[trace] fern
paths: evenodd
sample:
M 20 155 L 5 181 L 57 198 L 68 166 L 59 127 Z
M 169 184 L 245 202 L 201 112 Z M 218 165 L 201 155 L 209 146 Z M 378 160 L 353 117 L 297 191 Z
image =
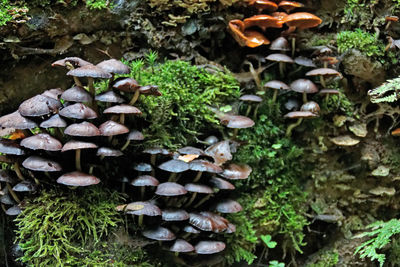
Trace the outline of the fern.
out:
M 385 254 L 380 254 L 376 251 L 383 248 L 390 243 L 392 237 L 400 232 L 400 220 L 396 219 L 393 219 L 387 222 L 378 221 L 369 225 L 370 226 L 366 227 L 371 229 L 371 231 L 362 233 L 356 237 L 359 238 L 367 236 L 372 238 L 362 244 L 356 249 L 355 254 L 359 253 L 361 258 L 369 257 L 372 260 L 378 260 L 380 267 L 382 267 L 385 262 L 386 257 Z
M 400 77 L 390 80 L 378 87 L 369 91 L 368 94 L 371 98 L 371 102 L 373 103 L 390 102 L 394 102 L 398 100 L 398 91 L 400 91 Z

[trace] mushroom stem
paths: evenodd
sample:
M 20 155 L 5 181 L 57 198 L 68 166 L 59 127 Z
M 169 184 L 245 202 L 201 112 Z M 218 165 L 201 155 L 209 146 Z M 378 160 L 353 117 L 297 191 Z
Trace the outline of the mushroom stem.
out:
M 81 165 L 80 161 L 81 155 L 81 150 L 79 149 L 76 150 L 75 161 L 76 169 L 79 171 L 81 171 Z
M 303 92 L 303 103 L 307 103 L 307 93 L 305 92 Z
M 22 174 L 21 170 L 20 170 L 18 162 L 15 162 L 13 166 L 14 168 L 15 173 L 16 173 L 18 178 L 23 181 L 25 180 L 25 179 Z
M 296 39 L 294 36 L 292 39 L 292 57 L 294 57 L 295 53 L 296 43 Z M 289 30 L 291 28 L 290 26 Z
M 13 190 L 10 184 L 8 183 L 6 183 L 7 185 L 8 190 L 13 198 L 17 203 L 20 203 L 21 201 Z
M 95 95 L 94 80 L 92 77 L 88 77 L 88 86 L 90 94 L 94 97 Z
M 258 110 L 260 105 L 258 104 L 255 109 L 254 111 L 253 120 L 256 121 L 257 117 Z
M 137 89 L 134 94 L 134 95 L 129 103 L 129 105 L 133 105 L 138 99 L 140 95 L 140 93 L 139 89 Z
M 80 81 L 77 77 L 73 76 L 74 81 L 76 85 L 77 86 L 78 86 L 82 87 L 82 83 Z M 67 67 L 67 69 L 72 70 L 74 69 L 74 67 L 71 63 L 67 62 L 65 64 Z
M 198 208 L 200 206 L 210 198 L 212 194 L 207 194 L 204 198 L 199 201 L 194 207 L 194 208 Z
M 238 132 L 238 128 L 235 128 L 233 132 L 233 134 L 232 139 L 235 140 L 237 136 Z
M 142 186 L 140 190 L 141 190 L 141 199 L 143 200 L 144 199 L 145 191 L 145 186 Z
M 5 214 L 6 210 L 5 205 L 2 203 L 1 202 L 1 207 Z
M 119 119 L 121 124 L 124 124 L 125 120 L 125 114 L 123 113 L 120 114 L 120 119 Z
M 130 142 L 130 140 L 128 139 L 121 149 L 121 151 L 123 151 L 129 146 Z
M 184 207 L 186 208 L 190 206 L 193 202 L 197 195 L 197 192 L 194 192 L 191 197 L 190 199 Z
M 246 111 L 246 115 L 245 115 L 247 118 L 250 113 L 251 111 L 251 106 L 249 103 L 247 110 Z
M 177 173 L 171 173 L 169 177 L 168 182 L 171 182 L 175 180 Z
M 150 162 L 153 167 L 157 164 L 156 163 L 156 154 L 152 154 L 150 158 Z M 153 176 L 154 178 L 155 174 L 155 170 L 156 169 L 152 168 L 151 172 L 151 176 Z
M 320 82 L 323 88 L 327 87 L 326 86 L 326 85 L 323 75 L 320 75 Z
M 94 166 L 90 166 L 89 170 L 89 174 L 92 175 L 93 173 Z
M 279 62 L 279 68 L 280 74 L 283 79 L 284 76 L 284 71 L 285 67 L 284 62 Z
M 278 92 L 278 90 L 276 89 L 274 89 L 273 98 L 272 97 L 272 102 L 275 103 L 277 98 Z
M 138 223 L 140 227 L 141 225 L 142 227 L 143 221 L 143 219 L 144 215 L 139 215 Z
M 193 181 L 195 183 L 199 181 L 202 175 L 202 171 L 199 171 Z
M 111 73 L 112 76 L 111 77 L 109 80 L 108 87 L 108 89 L 111 89 L 112 88 L 112 84 L 114 80 L 114 73 Z
M 300 125 L 303 119 L 304 118 L 299 118 L 296 123 L 290 124 L 287 129 L 286 132 L 286 137 L 290 137 L 291 135 L 292 130 L 299 125 Z

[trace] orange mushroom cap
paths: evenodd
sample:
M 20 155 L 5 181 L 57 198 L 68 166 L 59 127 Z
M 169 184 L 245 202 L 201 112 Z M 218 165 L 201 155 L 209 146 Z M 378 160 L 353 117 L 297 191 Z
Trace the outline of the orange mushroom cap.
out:
M 391 132 L 391 135 L 396 136 L 400 136 L 400 128 L 398 128 L 394 130 Z
M 285 23 L 283 22 L 284 18 L 285 18 L 289 15 L 287 13 L 283 12 L 274 12 L 270 15 L 275 18 L 277 18 L 280 22 L 281 20 L 281 24 Z
M 246 44 L 247 39 L 244 35 L 244 23 L 240 20 L 237 19 L 229 21 L 229 28 L 230 32 L 234 39 L 238 42 L 240 46 L 245 46 Z
M 283 22 L 276 18 L 268 15 L 256 15 L 251 17 L 244 20 L 244 27 L 247 28 L 254 26 L 258 26 L 259 27 L 264 31 L 268 28 L 282 28 L 283 24 Z
M 267 10 L 267 12 L 273 12 L 277 10 L 278 9 L 278 5 L 274 2 L 267 0 L 253 0 L 248 3 L 253 6 L 258 9 L 259 13 L 260 12 L 264 10 Z
M 232 35 L 237 42 L 242 46 L 247 46 L 253 48 L 262 45 L 268 45 L 270 42 L 263 34 L 253 30 L 244 30 L 244 23 L 240 20 L 231 20 L 229 23 L 229 28 Z
M 304 29 L 311 28 L 315 27 L 322 23 L 322 20 L 318 17 L 310 13 L 306 12 L 298 12 L 291 14 L 284 18 L 283 21 L 285 23 L 290 27 L 296 27 L 300 29 Z
M 261 33 L 257 31 L 251 30 L 245 30 L 244 35 L 245 35 L 247 39 L 246 42 L 246 46 L 253 48 L 256 47 L 263 45 L 267 45 L 270 44 L 270 41 Z
M 385 21 L 389 22 L 387 21 L 398 22 L 399 21 L 399 17 L 397 16 L 386 16 L 385 19 Z
M 302 7 L 305 6 L 301 3 L 292 1 L 281 1 L 278 6 L 281 8 L 282 8 L 288 13 L 292 11 L 292 10 L 296 8 Z

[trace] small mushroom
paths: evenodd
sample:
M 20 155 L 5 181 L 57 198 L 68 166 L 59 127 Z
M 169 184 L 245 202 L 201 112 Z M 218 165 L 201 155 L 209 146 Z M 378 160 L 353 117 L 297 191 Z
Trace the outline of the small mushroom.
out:
M 287 13 L 290 13 L 293 9 L 305 6 L 301 3 L 292 1 L 280 1 L 278 5 L 279 8 L 283 8 Z
M 224 250 L 226 246 L 225 243 L 224 243 L 220 241 L 199 241 L 195 246 L 195 250 L 197 254 L 213 254 L 218 253 Z
M 110 60 L 105 60 L 97 64 L 96 66 L 102 69 L 106 72 L 111 73 L 111 79 L 110 77 L 108 88 L 111 88 L 114 78 L 114 74 L 129 74 L 130 72 L 130 68 L 120 61 L 115 59 L 108 59 Z
M 185 253 L 194 251 L 195 249 L 191 244 L 186 241 L 182 239 L 177 239 L 169 249 L 169 251 L 175 252 L 176 254 L 175 253 L 176 257 L 178 253 Z
M 67 74 L 67 75 L 75 77 L 87 77 L 88 79 L 88 85 L 90 94 L 94 97 L 96 93 L 95 94 L 95 89 L 93 84 L 94 80 L 94 78 L 111 78 L 112 76 L 111 74 L 107 72 L 100 68 L 90 64 L 91 65 L 85 65 L 81 67 L 74 69 L 70 70 Z
M 71 150 L 75 150 L 75 162 L 76 168 L 79 172 L 80 171 L 82 170 L 80 161 L 81 155 L 81 149 L 90 149 L 97 148 L 97 145 L 93 143 L 80 141 L 71 140 L 64 145 L 61 151 L 63 152 Z
M 14 112 L 0 117 L 0 127 L 5 128 L 11 128 L 24 130 L 25 129 L 31 129 L 37 127 L 37 124 L 31 120 L 28 119 L 24 117 L 17 111 Z
M 274 92 L 272 100 L 274 102 L 276 102 L 277 95 L 279 90 L 288 90 L 290 89 L 288 85 L 280 81 L 276 80 L 272 80 L 264 84 L 264 89 L 265 89 L 269 88 L 274 90 Z
M 242 179 L 247 179 L 252 171 L 252 169 L 249 165 L 245 164 L 240 164 L 230 163 L 227 168 L 226 167 L 220 175 L 224 177 L 225 178 L 233 180 Z
M 59 114 L 64 117 L 68 118 L 81 119 L 94 119 L 98 117 L 96 112 L 92 109 L 85 105 L 81 103 L 78 103 L 71 105 L 64 108 L 60 110 Z
M 245 116 L 247 117 L 250 114 L 251 110 L 251 104 L 253 103 L 257 103 L 258 105 L 261 101 L 262 103 L 262 98 L 256 95 L 244 95 L 240 97 L 239 100 L 246 102 L 248 102 L 248 108 L 247 108 Z
M 145 188 L 146 186 L 150 186 L 155 187 L 159 185 L 159 181 L 155 178 L 153 176 L 147 175 L 141 175 L 134 179 L 131 183 L 131 185 L 136 187 L 140 187 L 141 191 L 141 197 L 143 200 L 145 193 Z
M 220 190 L 234 190 L 235 188 L 235 186 L 229 182 L 221 178 L 217 177 L 212 177 L 209 181 L 211 184 Z
M 330 141 L 336 145 L 341 146 L 353 146 L 357 145 L 360 141 L 359 139 L 356 139 L 348 135 L 342 135 L 344 136 L 339 136 L 331 138 L 330 137 Z
M 61 150 L 62 146 L 62 144 L 56 139 L 48 134 L 41 133 L 36 135 L 28 137 L 22 140 L 20 144 L 21 146 L 34 150 L 38 150 L 53 151 L 57 151 Z
M 269 49 L 275 51 L 290 51 L 290 47 L 289 43 L 285 37 L 279 37 L 273 41 L 272 42 L 270 45 Z
M 61 165 L 58 163 L 54 161 L 50 160 L 37 156 L 31 156 L 29 157 L 23 161 L 22 165 L 24 168 L 36 171 L 48 172 L 52 172 L 61 171 L 62 169 Z
M 221 124 L 222 124 L 229 128 L 233 128 L 234 130 L 233 134 L 232 139 L 235 139 L 237 135 L 238 131 L 238 129 L 249 128 L 254 126 L 255 122 L 249 118 L 244 116 L 236 115 L 223 115 L 225 116 L 221 117 Z
M 112 106 L 112 107 L 105 109 L 103 113 L 108 114 L 120 114 L 120 123 L 123 124 L 124 124 L 125 120 L 125 114 L 142 114 L 142 112 L 137 108 L 133 106 L 129 105 L 122 104 L 120 105 Z
M 143 217 L 144 215 L 149 216 L 161 216 L 162 214 L 162 212 L 160 208 L 153 204 L 149 202 L 144 202 L 138 201 L 140 202 L 134 202 L 130 204 L 136 205 L 140 205 L 144 207 L 141 209 L 127 210 L 127 214 L 137 215 L 139 216 L 138 225 L 141 226 L 142 226 L 143 222 Z
M 232 155 L 230 150 L 229 141 L 224 140 L 217 143 L 209 147 L 205 150 L 205 154 L 213 158 L 214 159 L 214 163 L 218 165 L 221 165 L 228 161 L 232 159 Z
M 103 136 L 107 136 L 112 137 L 112 136 L 124 134 L 129 132 L 129 129 L 125 126 L 123 125 L 110 120 L 109 120 L 100 125 L 99 128 L 100 134 Z
M 327 68 L 319 68 L 310 71 L 306 73 L 306 76 L 319 76 L 320 78 L 321 85 L 326 88 L 326 84 L 324 78 L 326 76 L 337 76 L 342 77 L 342 75 L 337 71 L 333 69 Z
M 219 202 L 215 205 L 215 209 L 219 212 L 224 213 L 235 213 L 239 212 L 243 209 L 241 205 L 236 201 L 230 199 L 226 199 Z
M 95 100 L 97 101 L 109 103 L 123 103 L 124 101 L 124 100 L 121 96 L 116 93 L 112 91 L 108 91 L 108 92 L 103 93 L 95 96 Z
M 169 181 L 173 181 L 178 173 L 184 172 L 188 170 L 189 168 L 189 164 L 183 161 L 174 159 L 163 163 L 157 167 L 160 168 L 160 169 L 171 173 L 170 178 L 169 176 Z
M 163 196 L 176 196 L 183 195 L 187 193 L 187 190 L 181 185 L 176 183 L 170 182 L 167 182 L 159 184 L 155 193 L 155 194 Z
M 192 203 L 196 197 L 198 193 L 204 194 L 208 194 L 205 198 L 206 198 L 204 201 L 204 198 L 197 204 L 195 205 L 195 209 L 196 208 L 202 204 L 209 199 L 209 198 L 214 191 L 208 186 L 200 184 L 190 183 L 185 185 L 185 189 L 189 192 L 191 192 L 193 193 L 191 198 L 189 200 L 185 205 L 185 207 L 189 207 Z
M 92 102 L 93 100 L 93 98 L 83 87 L 79 86 L 75 86 L 73 87 L 68 89 L 61 94 L 61 99 L 66 100 L 64 101 L 77 102 L 79 103 L 84 102 Z
M 83 122 L 81 123 L 77 123 L 69 125 L 64 131 L 65 134 L 72 136 L 79 136 L 90 137 L 102 135 L 101 134 L 99 130 L 94 124 L 87 122 Z
M 276 54 L 271 54 L 266 57 L 267 60 L 277 62 L 279 63 L 279 69 L 281 77 L 284 77 L 285 65 L 287 63 L 294 63 L 293 59 L 290 57 L 284 54 L 274 53 Z
M 36 117 L 46 115 L 48 114 L 57 112 L 60 107 L 61 107 L 61 101 L 45 96 L 41 95 L 37 95 L 25 101 L 19 106 L 18 110 L 21 115 L 24 116 Z
M 303 97 L 303 102 L 306 103 L 307 101 L 307 94 L 313 93 L 317 93 L 318 91 L 318 87 L 311 81 L 307 79 L 298 79 L 294 81 L 290 84 L 291 91 L 292 90 L 296 92 L 302 93 Z
M 184 221 L 189 219 L 189 215 L 185 210 L 179 209 L 166 209 L 162 211 L 162 219 L 165 221 Z
M 193 180 L 194 183 L 198 182 L 200 179 L 203 172 L 216 173 L 220 173 L 223 171 L 222 168 L 217 165 L 205 160 L 195 160 L 189 163 L 189 169 L 198 172 L 196 176 Z
M 319 116 L 320 110 L 319 104 L 314 101 L 308 101 L 301 106 L 300 111 L 308 111 L 313 113 Z
M 131 130 L 128 135 L 127 137 L 127 141 L 126 142 L 121 149 L 121 151 L 124 151 L 129 145 L 131 140 L 139 141 L 144 140 L 144 136 L 143 135 L 140 131 L 136 130 Z
M 154 229 L 148 230 L 143 231 L 142 234 L 146 237 L 150 239 L 161 241 L 170 241 L 176 239 L 176 238 L 175 234 L 168 229 L 160 226 L 158 226 L 158 227 Z
M 297 122 L 289 125 L 286 131 L 286 136 L 289 137 L 291 136 L 291 133 L 294 128 L 301 124 L 302 120 L 305 118 L 314 118 L 319 116 L 309 111 L 294 111 L 288 113 L 283 117 L 293 119 L 298 119 Z
M 62 184 L 69 186 L 79 187 L 82 186 L 88 186 L 98 184 L 100 181 L 100 179 L 94 176 L 77 171 L 67 173 L 61 176 L 57 179 L 57 183 Z

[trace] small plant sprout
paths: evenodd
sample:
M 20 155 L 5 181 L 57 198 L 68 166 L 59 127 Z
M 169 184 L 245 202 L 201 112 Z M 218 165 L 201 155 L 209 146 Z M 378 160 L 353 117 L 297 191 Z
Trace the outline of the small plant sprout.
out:
M 149 65 L 151 69 L 152 73 L 154 73 L 154 67 L 156 62 L 158 58 L 158 53 L 155 51 L 150 50 L 146 55 L 146 60 Z

